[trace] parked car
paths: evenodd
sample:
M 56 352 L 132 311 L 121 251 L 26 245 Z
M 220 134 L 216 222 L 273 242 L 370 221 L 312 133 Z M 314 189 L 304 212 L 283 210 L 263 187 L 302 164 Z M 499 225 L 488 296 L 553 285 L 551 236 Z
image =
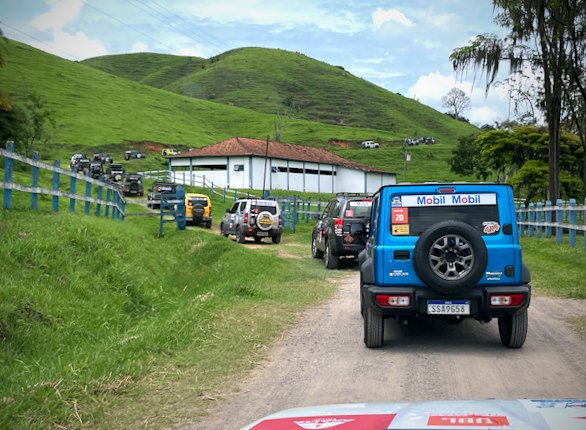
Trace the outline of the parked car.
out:
M 365 250 L 359 255 L 360 269 L 361 311 L 364 318 L 364 342 L 368 348 L 380 347 L 383 343 L 385 317 L 401 323 L 423 316 L 443 319 L 451 323 L 457 323 L 470 318 L 486 323 L 497 317 L 501 343 L 510 348 L 521 348 L 525 341 L 528 325 L 527 310 L 531 296 L 530 273 L 523 261 L 518 236 L 512 186 L 502 184 L 428 184 L 385 185 L 373 196 L 371 228 Z
M 133 196 L 131 195 L 143 196 L 144 192 L 142 180 L 142 175 L 134 173 L 130 173 L 132 174 L 127 174 L 123 181 L 122 188 L 124 196 Z
M 209 196 L 204 194 L 186 193 L 185 196 L 186 222 L 194 224 L 205 223 L 205 227 L 209 229 L 212 224 L 212 204 Z
M 88 167 L 89 165 L 89 160 L 87 156 L 85 154 L 81 153 L 76 153 L 72 155 L 70 159 L 70 167 L 72 170 L 75 165 L 76 167 L 79 161 L 80 160 L 87 160 L 88 162 Z M 79 167 L 78 170 L 79 172 Z
M 244 243 L 247 237 L 253 237 L 255 242 L 259 242 L 265 237 L 271 237 L 272 242 L 276 244 L 280 243 L 282 234 L 282 218 L 280 209 L 277 201 L 264 199 L 247 198 L 236 200 L 231 209 L 227 209 L 221 222 L 220 229 L 221 233 L 226 237 L 231 234 L 235 234 L 237 243 Z
M 111 163 L 113 162 L 113 158 L 109 155 L 105 153 L 94 153 L 93 156 L 93 160 L 96 161 L 100 161 L 104 163 Z
M 125 160 L 136 159 L 142 159 L 146 158 L 146 155 L 139 151 L 134 149 L 132 150 L 126 150 L 124 156 Z
M 124 176 L 125 172 L 125 170 L 122 164 L 116 163 L 111 163 L 108 168 L 107 177 L 110 181 L 115 182 L 121 182 Z
M 83 174 L 87 174 L 90 168 L 90 160 L 83 154 L 74 154 L 71 159 L 70 166 L 71 169 L 76 168 L 77 172 Z
M 160 208 L 161 202 L 161 194 L 176 194 L 177 184 L 170 182 L 161 181 L 157 181 L 153 183 L 152 187 L 147 190 L 147 206 L 155 209 Z
M 338 193 L 328 204 L 313 229 L 311 250 L 313 258 L 323 258 L 327 269 L 337 269 L 340 257 L 347 258 L 356 258 L 364 248 L 367 238 L 366 233 L 369 221 L 372 202 L 371 196 L 366 194 L 346 193 Z
M 102 179 L 104 174 L 104 172 L 103 165 L 101 161 L 91 161 L 89 168 L 89 173 L 92 178 L 97 179 Z
M 177 150 L 169 148 L 166 148 L 162 150 L 162 156 L 165 157 L 171 155 L 175 155 L 179 153 Z
M 379 148 L 379 144 L 376 142 L 371 140 L 369 141 L 363 141 L 362 144 L 362 148 L 366 149 L 373 148 Z

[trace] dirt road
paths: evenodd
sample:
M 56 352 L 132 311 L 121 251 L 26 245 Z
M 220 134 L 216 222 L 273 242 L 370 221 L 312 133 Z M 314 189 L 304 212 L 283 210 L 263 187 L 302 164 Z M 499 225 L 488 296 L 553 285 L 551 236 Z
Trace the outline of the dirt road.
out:
M 393 321 L 385 321 L 385 346 L 376 350 L 369 350 L 362 344 L 362 319 L 359 312 L 357 289 L 358 273 L 342 280 L 335 298 L 322 306 L 308 310 L 301 322 L 274 345 L 267 360 L 240 384 L 239 391 L 228 395 L 211 410 L 209 416 L 202 421 L 181 426 L 182 430 L 218 430 L 235 429 L 277 410 L 293 407 L 330 403 L 448 399 L 586 397 L 586 342 L 577 336 L 563 318 L 567 315 L 586 315 L 586 300 L 568 300 L 534 297 L 529 312 L 529 334 L 524 347 L 519 350 L 506 349 L 500 343 L 496 321 L 484 326 L 475 321 L 466 321 L 456 326 L 433 320 L 423 321 L 407 326 L 399 326 Z

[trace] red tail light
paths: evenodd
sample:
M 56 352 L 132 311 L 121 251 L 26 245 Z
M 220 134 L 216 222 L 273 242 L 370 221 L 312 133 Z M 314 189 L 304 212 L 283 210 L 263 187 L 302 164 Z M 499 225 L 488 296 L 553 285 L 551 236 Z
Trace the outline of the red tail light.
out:
M 409 307 L 411 303 L 410 304 L 411 295 L 375 295 L 375 299 L 381 307 Z
M 342 235 L 343 225 L 343 219 L 341 218 L 337 219 L 336 219 L 334 226 L 334 229 L 335 235 L 340 236 Z
M 212 207 L 210 207 L 209 210 L 209 215 L 211 218 L 212 214 Z
M 490 306 L 494 307 L 507 306 L 519 306 L 524 303 L 525 299 L 525 294 L 504 294 L 502 295 L 490 295 L 489 299 L 490 303 Z
M 249 220 L 249 215 L 246 211 L 244 214 L 244 224 L 248 224 Z
M 280 214 L 278 220 L 279 226 L 282 226 L 282 217 Z

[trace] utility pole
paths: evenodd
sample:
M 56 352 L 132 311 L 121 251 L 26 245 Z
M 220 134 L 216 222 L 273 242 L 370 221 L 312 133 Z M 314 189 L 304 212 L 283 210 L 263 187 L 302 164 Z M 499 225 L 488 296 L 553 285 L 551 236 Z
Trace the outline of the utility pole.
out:
M 269 143 L 269 136 L 267 136 L 265 154 L 264 166 L 263 179 L 263 197 L 266 197 L 265 193 L 266 193 L 266 184 L 267 164 L 268 155 Z

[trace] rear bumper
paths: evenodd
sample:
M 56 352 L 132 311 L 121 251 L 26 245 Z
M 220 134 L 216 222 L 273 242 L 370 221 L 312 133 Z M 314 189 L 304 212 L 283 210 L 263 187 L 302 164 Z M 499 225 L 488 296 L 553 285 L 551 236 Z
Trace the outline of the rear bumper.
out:
M 356 256 L 364 249 L 365 245 L 364 243 L 356 243 L 356 239 L 351 236 L 343 235 L 345 236 L 334 236 L 335 244 L 333 251 L 337 256 L 349 256 L 351 255 Z
M 449 295 L 437 293 L 428 287 L 380 287 L 364 284 L 361 292 L 364 305 L 371 309 L 378 314 L 385 316 L 402 316 L 407 317 L 411 316 L 428 315 L 427 307 L 429 300 L 458 301 L 468 301 L 470 305 L 470 315 L 460 315 L 459 318 L 471 317 L 481 319 L 488 319 L 495 317 L 514 314 L 528 308 L 531 296 L 531 284 L 526 284 L 519 286 L 476 287 L 454 294 Z M 383 307 L 376 300 L 376 295 L 410 295 L 410 305 L 403 307 Z M 491 306 L 489 296 L 494 295 L 507 295 L 510 294 L 520 294 L 524 297 L 522 302 L 516 306 Z M 441 317 L 452 317 L 449 315 L 441 315 Z M 434 314 L 429 316 L 439 316 Z
M 212 217 L 207 216 L 209 217 L 203 216 L 204 217 L 190 216 L 186 216 L 186 221 L 191 222 L 203 222 L 212 221 Z
M 244 226 L 242 230 L 244 235 L 248 237 L 273 237 L 278 235 L 282 233 L 282 228 L 274 228 L 267 230 L 262 230 L 255 226 Z

